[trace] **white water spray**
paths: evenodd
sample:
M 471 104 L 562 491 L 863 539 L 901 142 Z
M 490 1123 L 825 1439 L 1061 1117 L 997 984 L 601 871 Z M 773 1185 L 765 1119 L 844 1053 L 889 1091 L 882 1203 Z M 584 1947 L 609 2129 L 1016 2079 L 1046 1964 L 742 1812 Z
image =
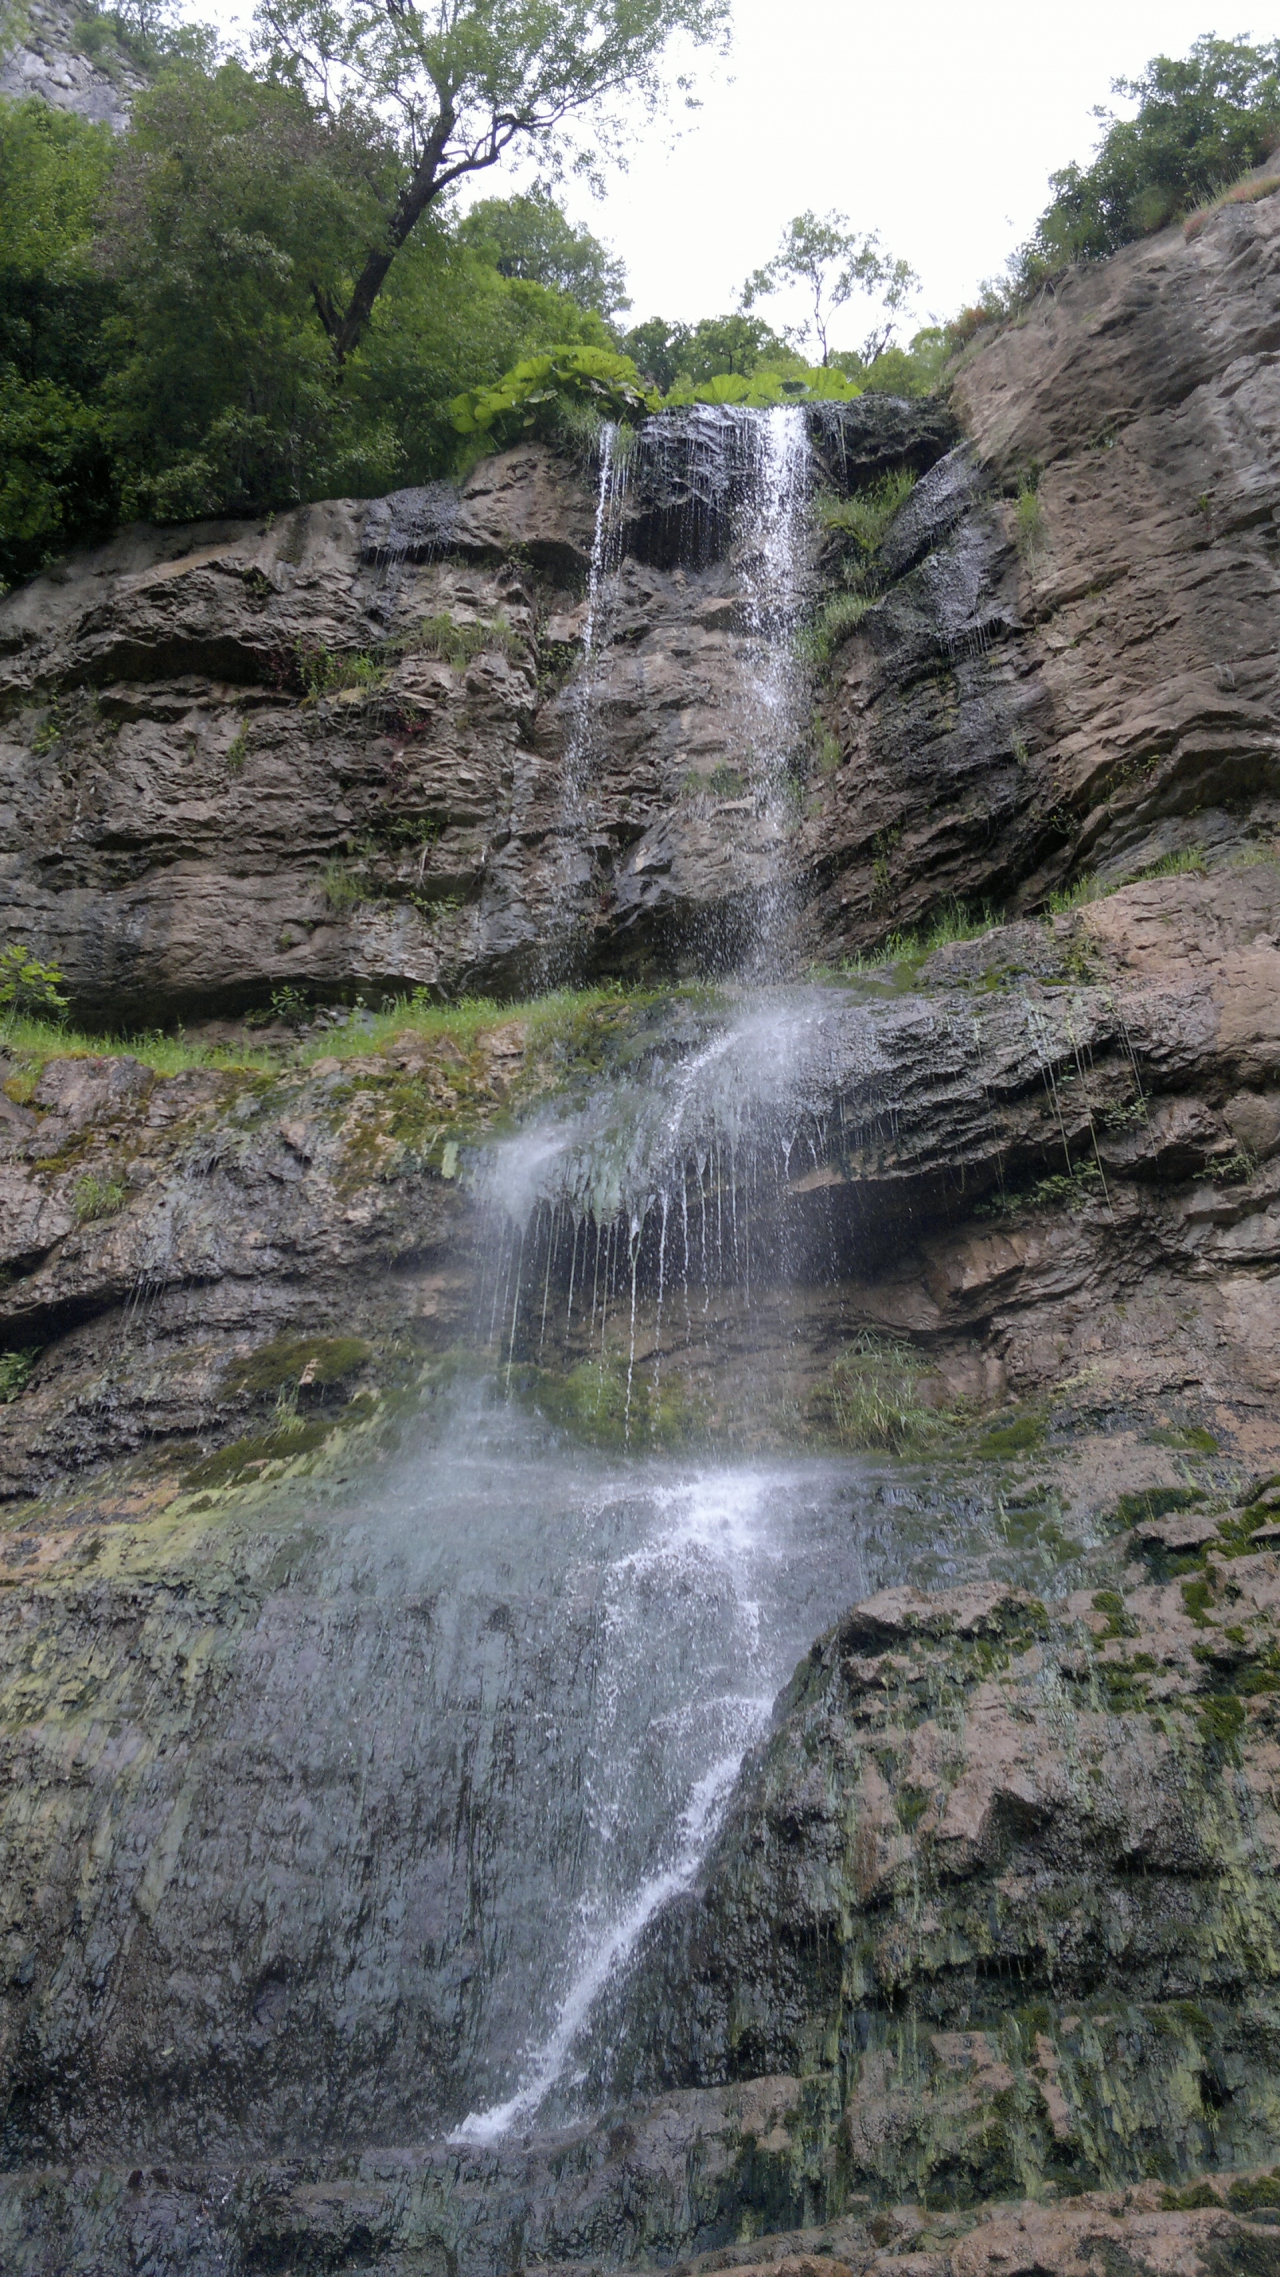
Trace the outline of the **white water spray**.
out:
M 569 1980 L 547 2031 L 528 2053 L 518 2087 L 505 2100 L 468 2116 L 452 2139 L 470 2143 L 489 2143 L 533 2119 L 554 2088 L 575 2081 L 575 2051 L 601 1994 L 630 1961 L 648 1925 L 671 1899 L 691 1887 L 722 1821 L 745 1754 L 766 1729 L 781 1670 L 762 1633 L 758 1585 L 785 1553 L 767 1522 L 769 1481 L 758 1472 L 719 1472 L 655 1492 L 654 1503 L 659 1525 L 651 1538 L 613 1562 L 608 1575 L 609 1615 L 605 1640 L 602 1748 L 607 1759 L 609 1729 L 652 1649 L 648 1616 L 682 1598 L 722 1606 L 733 1630 L 719 1648 L 753 1687 L 694 1702 L 665 1735 L 666 1746 L 690 1761 L 687 1795 L 657 1864 L 598 1920 L 584 1918 Z M 697 1760 L 711 1733 L 718 1734 L 720 1747 L 709 1764 Z M 613 1787 L 600 1798 L 605 1820 L 618 1807 Z

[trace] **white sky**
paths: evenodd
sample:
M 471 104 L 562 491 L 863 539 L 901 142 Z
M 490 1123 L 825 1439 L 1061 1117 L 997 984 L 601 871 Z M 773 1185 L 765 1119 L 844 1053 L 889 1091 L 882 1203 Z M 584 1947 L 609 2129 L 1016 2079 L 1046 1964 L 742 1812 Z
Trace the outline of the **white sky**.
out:
M 1091 107 L 1109 102 L 1112 78 L 1135 75 L 1155 53 L 1183 55 L 1202 31 L 1270 39 L 1280 28 L 1275 13 L 1252 26 L 1215 18 L 1215 0 L 983 0 L 919 0 L 856 8 L 843 0 L 736 0 L 734 50 L 703 87 L 703 105 L 675 144 L 653 137 L 602 202 L 574 199 L 575 216 L 613 243 L 629 267 L 634 322 L 654 313 L 685 320 L 731 307 L 747 273 L 770 255 L 788 218 L 805 209 L 845 211 L 858 229 L 878 228 L 889 250 L 908 259 L 923 281 L 916 322 L 951 316 L 998 270 L 1047 202 L 1048 174 L 1071 160 L 1090 157 L 1099 131 Z M 853 343 L 861 331 L 856 304 L 847 327 Z
M 694 63 L 703 108 L 650 132 L 600 201 L 574 186 L 561 200 L 577 220 L 608 241 L 627 263 L 633 323 L 655 314 L 687 321 L 734 307 L 745 276 L 772 254 L 786 221 L 806 208 L 843 211 L 858 230 L 878 229 L 889 251 L 908 258 L 923 284 L 904 329 L 953 315 L 1003 263 L 1047 202 L 1049 174 L 1072 159 L 1088 161 L 1100 131 L 1091 108 L 1109 102 L 1112 78 L 1135 75 L 1155 53 L 1182 55 L 1205 30 L 1270 40 L 1280 29 L 1277 11 L 1245 24 L 1215 15 L 1223 0 L 1002 0 L 916 0 L 859 8 L 840 0 L 735 0 L 733 45 L 726 61 Z M 190 13 L 231 25 L 251 12 L 234 0 L 190 0 Z M 856 303 L 834 329 L 833 344 L 855 346 L 867 324 Z M 497 169 L 476 179 L 475 195 L 503 195 L 520 186 L 515 174 Z M 773 303 L 761 311 L 777 322 L 800 312 Z

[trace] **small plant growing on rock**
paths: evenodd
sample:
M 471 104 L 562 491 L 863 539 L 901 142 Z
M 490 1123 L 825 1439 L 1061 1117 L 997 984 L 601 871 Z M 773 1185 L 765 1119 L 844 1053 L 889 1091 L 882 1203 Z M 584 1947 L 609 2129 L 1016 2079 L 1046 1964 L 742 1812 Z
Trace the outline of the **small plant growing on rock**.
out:
M 38 1347 L 0 1352 L 0 1404 L 7 1404 L 20 1396 L 33 1372 L 39 1354 Z
M 384 676 L 385 666 L 370 652 L 335 653 L 319 645 L 311 649 L 299 649 L 296 653 L 296 664 L 308 701 L 349 690 L 373 690 Z
M 816 666 L 825 665 L 859 626 L 873 604 L 867 596 L 850 592 L 833 594 L 811 625 L 800 633 L 795 644 L 800 661 Z
M 817 1387 L 808 1401 L 807 1418 L 843 1447 L 901 1453 L 923 1444 L 938 1430 L 938 1419 L 918 1398 L 917 1380 L 924 1364 L 911 1348 L 865 1334 L 855 1339 L 834 1363 L 825 1382 Z
M 501 653 L 511 658 L 524 654 L 525 644 L 500 609 L 491 620 L 460 623 L 446 612 L 425 618 L 417 634 L 405 645 L 455 666 L 464 666 L 483 653 Z
M 56 966 L 44 963 L 25 945 L 12 944 L 0 951 L 0 1020 L 14 1016 L 41 1019 L 60 1019 L 68 1009 L 68 999 L 59 990 L 65 976 Z
M 1015 527 L 1018 550 L 1025 561 L 1032 562 L 1042 549 L 1047 536 L 1047 523 L 1035 486 L 1029 479 L 1020 486 L 1015 505 Z
M 894 519 L 914 488 L 917 478 L 913 470 L 904 467 L 888 474 L 847 498 L 823 497 L 815 510 L 822 531 L 841 539 L 866 562 L 875 554 Z
M 127 1195 L 127 1185 L 123 1178 L 102 1178 L 90 1172 L 78 1181 L 73 1193 L 72 1204 L 77 1223 L 84 1223 L 113 1215 L 122 1207 Z
M 328 862 L 321 874 L 321 889 L 329 908 L 336 914 L 342 914 L 375 897 L 369 879 L 348 861 L 336 856 Z

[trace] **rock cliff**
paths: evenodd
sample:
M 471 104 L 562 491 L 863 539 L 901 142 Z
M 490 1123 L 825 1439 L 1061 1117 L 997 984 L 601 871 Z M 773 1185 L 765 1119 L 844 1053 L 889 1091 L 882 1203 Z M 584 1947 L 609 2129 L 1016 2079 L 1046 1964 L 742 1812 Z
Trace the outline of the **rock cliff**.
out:
M 125 1048 L 9 1035 L 0 1098 L 0 1476 L 9 1509 L 0 1555 L 0 2035 L 7 2101 L 0 2237 L 14 2269 L 510 2271 L 528 2264 L 983 2274 L 1280 2270 L 1275 2147 L 1280 1238 L 1280 697 L 1278 662 L 1280 199 L 1271 196 L 1087 269 L 965 361 L 947 408 L 867 401 L 815 443 L 837 494 L 916 475 L 817 671 L 785 827 L 735 780 L 744 557 L 700 475 L 631 491 L 607 636 L 582 664 L 597 503 L 586 475 L 536 445 L 482 462 L 465 485 L 186 531 L 130 531 L 0 602 L 5 934 L 60 964 L 80 1022 L 139 1031 Z M 395 1496 L 472 1377 L 495 1364 L 526 1425 L 528 1496 L 547 1429 L 638 1447 L 863 1454 L 862 1505 L 897 1540 L 904 1579 L 842 1608 L 782 1696 L 696 1883 L 655 1915 L 582 2054 L 608 2114 L 490 2143 L 460 2135 L 486 1977 L 553 1895 L 571 1843 L 498 1873 L 514 1804 L 574 1768 L 597 1585 L 584 1571 L 563 1653 L 547 1648 L 545 1586 L 505 1572 L 449 1609 Z M 618 1151 L 612 1209 L 641 1198 L 576 1318 L 556 1196 L 499 1245 L 484 1164 L 531 1126 L 569 1157 L 605 1086 L 619 1129 L 679 1127 L 734 1223 L 677 1315 L 656 1157 Z M 782 876 L 806 984 L 787 996 L 792 1045 L 753 1105 L 678 1072 L 733 1062 L 742 1008 L 723 966 L 758 921 L 764 878 Z M 818 621 L 842 566 L 816 534 L 803 572 Z M 449 1011 L 463 990 L 509 999 L 571 974 L 588 990 Z M 574 787 L 585 671 L 591 673 L 592 778 Z M 429 1670 L 468 1674 L 455 1730 Z

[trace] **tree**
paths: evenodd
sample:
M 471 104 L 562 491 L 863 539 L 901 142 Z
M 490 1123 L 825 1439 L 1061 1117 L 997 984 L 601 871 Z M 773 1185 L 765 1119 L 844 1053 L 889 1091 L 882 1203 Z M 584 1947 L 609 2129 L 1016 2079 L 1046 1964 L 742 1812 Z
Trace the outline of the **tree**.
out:
M 848 217 L 834 212 L 822 218 L 809 210 L 791 220 L 776 255 L 748 278 L 742 292 L 742 307 L 749 310 L 758 300 L 798 287 L 811 299 L 812 316 L 791 338 L 815 338 L 824 368 L 830 361 L 829 328 L 834 314 L 857 293 L 880 299 L 889 317 L 870 332 L 859 353 L 868 364 L 889 345 L 893 330 L 893 318 L 919 284 L 908 264 L 885 254 L 875 231 L 860 237 L 849 231 Z
M 577 231 L 545 191 L 535 191 L 527 195 L 478 201 L 462 218 L 453 233 L 456 242 L 471 247 L 490 261 L 501 275 L 545 285 L 608 317 L 628 307 L 625 267 L 598 239 L 586 231 Z
M 379 228 L 353 249 L 352 279 L 341 295 L 317 302 L 333 355 L 341 364 L 362 338 L 391 267 L 422 218 L 456 182 L 497 164 L 514 145 L 531 146 L 555 158 L 551 139 L 590 118 L 597 145 L 617 146 L 621 133 L 618 104 L 654 111 L 666 91 L 662 56 L 675 33 L 701 44 L 723 36 L 729 0 L 428 0 L 419 8 L 409 0 L 261 0 L 257 18 L 259 48 L 272 75 L 306 90 L 320 114 L 338 124 L 350 108 L 385 122 L 396 156 L 394 195 L 384 205 Z
M 93 214 L 113 161 L 113 139 L 109 130 L 32 98 L 14 103 L 0 100 L 0 207 L 6 222 L 0 245 L 0 585 L 36 570 L 75 534 L 111 522 L 119 503 L 102 413 L 101 388 L 108 362 L 103 326 L 115 303 L 111 284 L 95 271 L 90 255 Z
M 1112 91 L 1138 103 L 1137 115 L 1120 120 L 1100 105 L 1093 114 L 1107 124 L 1096 157 L 1087 169 L 1072 164 L 1049 178 L 1055 195 L 1030 242 L 1012 262 L 1015 289 L 1034 286 L 1073 259 L 1105 256 L 1211 198 L 1246 171 L 1264 161 L 1280 140 L 1280 39 L 1254 48 L 1242 38 L 1224 39 L 1205 34 L 1184 59 L 1156 56 L 1137 79 L 1113 81 Z
M 448 472 L 460 445 L 449 407 L 460 390 L 489 385 L 519 360 L 558 344 L 613 345 L 605 319 L 547 285 L 501 274 L 483 252 L 457 242 L 437 216 L 428 216 L 400 254 L 360 344 L 337 366 L 317 314 L 317 301 L 337 302 L 351 276 L 351 250 L 373 237 L 395 183 L 396 147 L 375 118 L 360 132 L 353 110 L 336 119 L 318 114 L 298 88 L 267 81 L 232 60 L 211 73 L 180 61 L 137 103 L 103 208 L 97 257 L 112 281 L 118 310 L 109 327 L 112 362 L 104 387 L 125 514 L 164 520 L 277 507 L 325 495 L 371 495 Z M 47 417 L 33 438 L 46 448 Z
M 631 329 L 623 338 L 624 349 L 654 384 L 666 393 L 679 379 L 698 384 L 725 373 L 750 376 L 764 363 L 799 368 L 799 362 L 783 338 L 763 321 L 735 311 L 722 317 L 701 319 L 696 325 L 672 324 L 656 316 Z

